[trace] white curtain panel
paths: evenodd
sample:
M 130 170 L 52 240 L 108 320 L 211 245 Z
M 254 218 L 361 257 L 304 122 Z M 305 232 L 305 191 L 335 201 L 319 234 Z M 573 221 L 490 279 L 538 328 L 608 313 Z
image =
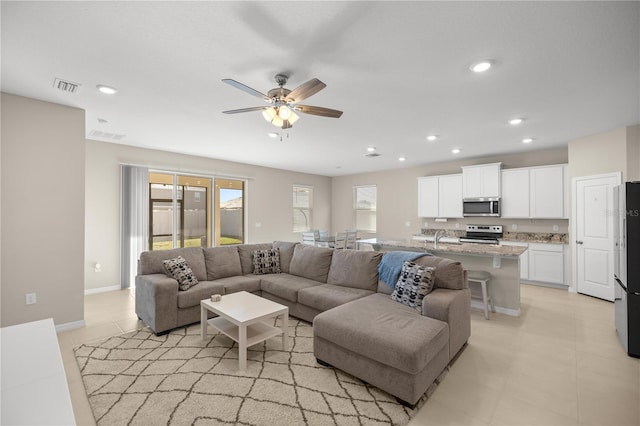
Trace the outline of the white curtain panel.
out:
M 121 213 L 121 288 L 129 288 L 135 281 L 137 270 L 139 255 L 148 249 L 149 215 L 149 168 L 129 165 L 121 165 L 121 204 L 122 208 Z

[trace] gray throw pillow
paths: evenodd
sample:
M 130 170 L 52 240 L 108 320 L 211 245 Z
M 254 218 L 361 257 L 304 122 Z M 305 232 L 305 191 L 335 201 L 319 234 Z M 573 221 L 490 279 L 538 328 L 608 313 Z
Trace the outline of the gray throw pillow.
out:
M 392 299 L 415 309 L 422 314 L 422 303 L 424 298 L 433 290 L 434 280 L 434 268 L 430 267 L 424 267 L 410 261 L 405 261 L 397 283 L 391 296 Z
M 259 250 L 253 251 L 253 261 L 254 271 L 253 273 L 258 275 L 260 274 L 281 273 L 280 264 L 280 253 L 278 247 L 273 249 Z
M 198 284 L 198 280 L 192 270 L 187 263 L 185 259 L 180 256 L 176 258 L 163 261 L 163 265 L 169 274 L 178 282 L 179 290 L 184 291 Z

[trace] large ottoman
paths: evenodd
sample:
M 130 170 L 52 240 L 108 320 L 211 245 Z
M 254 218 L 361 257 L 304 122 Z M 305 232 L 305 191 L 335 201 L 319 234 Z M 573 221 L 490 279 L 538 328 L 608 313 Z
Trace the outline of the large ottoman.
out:
M 388 295 L 377 293 L 342 305 L 317 315 L 313 321 L 314 345 L 314 354 L 320 364 L 333 366 L 377 387 L 396 397 L 402 403 L 412 408 L 449 363 L 449 328 L 447 323 L 421 315 L 414 309 L 392 300 Z

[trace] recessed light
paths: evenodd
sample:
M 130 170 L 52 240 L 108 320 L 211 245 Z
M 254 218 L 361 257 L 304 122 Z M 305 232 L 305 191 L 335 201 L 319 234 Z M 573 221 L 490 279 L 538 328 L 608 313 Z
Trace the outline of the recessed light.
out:
M 473 64 L 470 68 L 473 72 L 479 73 L 484 72 L 491 68 L 493 62 L 490 60 L 484 60 Z
M 97 121 L 102 124 L 105 124 L 109 122 L 107 120 L 102 118 L 98 118 Z
M 374 147 L 368 147 L 367 150 L 369 152 L 373 152 L 377 149 Z
M 509 121 L 509 124 L 514 125 L 518 125 L 522 123 L 523 121 L 523 119 L 521 118 L 514 118 Z
M 406 158 L 403 156 L 402 156 L 398 158 L 398 161 L 402 162 L 406 161 Z
M 271 138 L 276 138 L 280 135 L 277 133 L 273 132 L 269 132 L 267 135 Z
M 435 141 L 437 138 L 437 136 L 435 135 L 428 135 L 427 138 L 428 141 Z
M 522 144 L 523 143 L 527 144 L 533 142 L 533 138 L 526 138 L 522 140 Z
M 453 148 L 451 152 L 454 154 L 457 154 L 461 152 L 462 151 L 458 148 Z
M 103 85 L 98 85 L 96 86 L 99 91 L 105 94 L 113 94 L 117 93 L 117 89 L 114 88 L 109 86 Z

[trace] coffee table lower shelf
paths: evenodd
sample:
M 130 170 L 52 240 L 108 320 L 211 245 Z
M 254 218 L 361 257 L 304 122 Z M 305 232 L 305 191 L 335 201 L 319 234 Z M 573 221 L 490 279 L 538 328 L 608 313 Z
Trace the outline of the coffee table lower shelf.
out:
M 273 337 L 283 334 L 283 330 L 279 328 L 274 327 L 262 322 L 259 322 L 248 325 L 246 328 L 246 347 L 249 347 Z M 207 323 L 239 344 L 239 336 L 239 327 L 227 320 L 221 317 L 208 319 Z

